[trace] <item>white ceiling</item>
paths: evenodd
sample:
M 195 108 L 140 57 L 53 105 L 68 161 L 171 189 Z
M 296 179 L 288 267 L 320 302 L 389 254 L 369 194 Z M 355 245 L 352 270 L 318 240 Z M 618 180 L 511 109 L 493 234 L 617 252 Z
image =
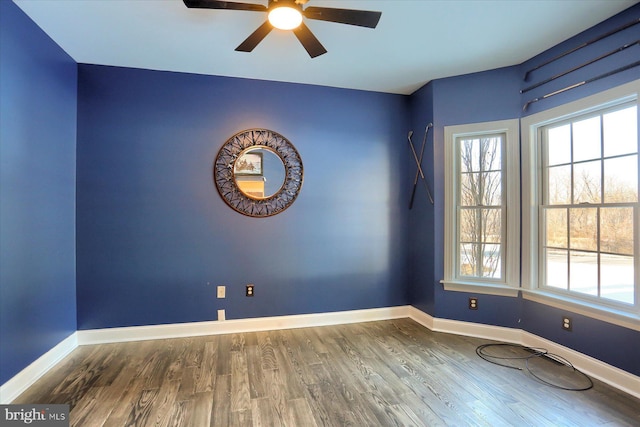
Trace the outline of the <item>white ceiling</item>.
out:
M 312 60 L 291 32 L 274 30 L 251 53 L 235 52 L 235 48 L 267 18 L 265 13 L 244 11 L 187 9 L 182 0 L 15 0 L 13 1 L 78 63 L 96 64 L 301 83 L 403 94 L 410 94 L 430 80 L 518 64 L 635 4 L 636 0 L 312 0 L 306 5 L 382 11 L 382 17 L 376 30 L 308 19 L 307 24 L 329 52 Z M 267 0 L 244 0 L 245 3 L 267 4 Z

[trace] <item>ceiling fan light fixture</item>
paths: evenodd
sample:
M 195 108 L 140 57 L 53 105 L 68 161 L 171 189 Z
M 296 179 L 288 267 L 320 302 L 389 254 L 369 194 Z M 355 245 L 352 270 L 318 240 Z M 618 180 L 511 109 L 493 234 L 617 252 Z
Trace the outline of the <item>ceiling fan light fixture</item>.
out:
M 382 12 L 353 9 L 344 9 L 328 7 L 307 7 L 303 9 L 308 0 L 268 0 L 268 5 L 236 1 L 210 0 L 183 0 L 186 6 L 190 8 L 240 10 L 246 11 L 267 12 L 268 18 L 234 50 L 241 52 L 252 52 L 255 47 L 275 28 L 283 30 L 291 30 L 312 59 L 328 52 L 303 21 L 303 17 L 308 20 L 317 20 L 370 28 L 376 28 L 381 16 Z
M 291 30 L 297 28 L 302 22 L 302 16 L 301 11 L 293 7 L 285 6 L 279 6 L 281 7 L 276 7 L 271 10 L 268 15 L 268 20 L 275 28 L 283 30 Z

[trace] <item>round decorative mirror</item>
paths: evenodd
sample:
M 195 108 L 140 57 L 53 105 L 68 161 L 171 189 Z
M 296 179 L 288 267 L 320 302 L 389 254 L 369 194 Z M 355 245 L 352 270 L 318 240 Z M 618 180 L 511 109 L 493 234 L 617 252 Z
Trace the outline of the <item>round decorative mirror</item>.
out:
M 218 192 L 229 206 L 240 213 L 254 217 L 265 217 L 277 214 L 288 208 L 298 196 L 303 182 L 303 165 L 298 152 L 288 140 L 276 132 L 264 129 L 252 129 L 240 132 L 227 140 L 218 153 L 214 165 L 214 179 Z

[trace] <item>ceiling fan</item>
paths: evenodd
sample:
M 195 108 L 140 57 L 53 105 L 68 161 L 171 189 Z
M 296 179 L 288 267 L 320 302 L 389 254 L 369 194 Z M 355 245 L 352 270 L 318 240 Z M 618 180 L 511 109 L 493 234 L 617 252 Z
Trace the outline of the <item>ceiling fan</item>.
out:
M 328 52 L 301 19 L 303 18 L 319 20 L 371 28 L 376 28 L 382 12 L 371 11 L 320 7 L 301 7 L 309 0 L 268 0 L 268 7 L 260 4 L 210 0 L 183 0 L 187 8 L 240 10 L 247 11 L 268 12 L 268 19 L 235 49 L 236 51 L 251 52 L 270 32 L 274 28 L 292 31 L 312 58 Z

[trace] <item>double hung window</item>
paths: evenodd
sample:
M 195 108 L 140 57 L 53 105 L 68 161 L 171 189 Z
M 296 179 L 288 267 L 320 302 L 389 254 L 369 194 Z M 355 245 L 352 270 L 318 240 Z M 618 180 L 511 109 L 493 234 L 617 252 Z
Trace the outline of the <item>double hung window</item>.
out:
M 446 153 L 445 163 L 448 167 L 445 178 L 445 277 L 443 281 L 446 290 L 477 290 L 480 286 L 489 293 L 513 295 L 517 290 L 519 257 L 518 237 L 519 193 L 518 176 L 518 120 L 445 127 Z
M 638 170 L 637 109 L 634 102 L 541 127 L 540 132 L 543 170 L 542 183 L 542 199 L 539 221 L 541 225 L 540 248 L 541 286 L 604 299 L 617 303 L 633 304 L 635 299 L 634 275 L 636 230 L 634 224 L 638 209 Z
M 606 313 L 639 319 L 640 310 L 640 204 L 639 189 L 640 149 L 638 139 L 638 81 L 586 99 L 523 119 L 523 156 L 524 172 L 523 198 L 527 203 L 523 210 L 523 287 L 530 292 L 524 297 L 543 300 L 557 306 L 584 307 L 585 314 Z

